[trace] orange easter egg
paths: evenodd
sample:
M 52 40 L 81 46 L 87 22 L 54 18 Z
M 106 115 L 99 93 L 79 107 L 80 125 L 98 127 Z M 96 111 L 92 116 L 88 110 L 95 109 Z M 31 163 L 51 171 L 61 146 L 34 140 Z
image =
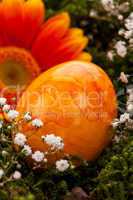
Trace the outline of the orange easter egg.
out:
M 39 129 L 35 129 L 30 126 L 24 124 L 19 128 L 28 138 L 28 143 L 32 148 L 33 152 L 39 150 L 45 152 L 46 150 L 46 146 L 40 136 L 53 133 L 63 138 L 65 146 L 64 147 L 64 152 L 73 155 L 77 155 L 87 160 L 91 160 L 97 157 L 106 146 L 112 138 L 112 134 L 110 130 L 111 121 L 117 116 L 117 110 L 116 95 L 111 81 L 105 72 L 95 64 L 77 61 L 71 61 L 56 66 L 41 74 L 38 78 L 34 80 L 24 93 L 19 102 L 17 108 L 21 115 L 22 114 L 27 111 L 32 113 L 33 116 L 40 119 L 44 122 L 44 126 Z

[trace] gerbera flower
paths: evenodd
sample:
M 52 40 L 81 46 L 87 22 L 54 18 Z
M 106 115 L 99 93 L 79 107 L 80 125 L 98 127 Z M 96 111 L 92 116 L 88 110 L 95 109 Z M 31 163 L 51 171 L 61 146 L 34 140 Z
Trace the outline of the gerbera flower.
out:
M 34 78 L 38 76 L 40 72 L 45 70 L 55 65 L 66 61 L 78 59 L 80 60 L 91 61 L 91 55 L 82 51 L 86 46 L 89 40 L 84 35 L 82 30 L 78 28 L 70 28 L 70 19 L 69 14 L 65 12 L 53 17 L 44 22 L 45 14 L 45 10 L 43 2 L 40 0 L 2 0 L 0 3 L 0 68 L 0 86 L 1 92 L 4 87 L 3 93 L 7 93 L 5 94 L 13 97 L 12 92 L 17 90 L 22 91 Z

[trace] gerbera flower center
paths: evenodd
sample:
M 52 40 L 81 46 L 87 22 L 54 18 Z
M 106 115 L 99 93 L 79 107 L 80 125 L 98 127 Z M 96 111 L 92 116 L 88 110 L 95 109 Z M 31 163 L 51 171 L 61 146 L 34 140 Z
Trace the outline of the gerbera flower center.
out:
M 16 90 L 17 87 L 18 89 L 18 85 L 20 89 L 25 89 L 25 88 L 33 79 L 39 75 L 40 71 L 40 69 L 37 63 L 30 53 L 26 50 L 20 48 L 12 47 L 2 47 L 4 48 L 0 48 L 0 76 L 1 84 L 7 87 L 9 87 L 9 90 Z

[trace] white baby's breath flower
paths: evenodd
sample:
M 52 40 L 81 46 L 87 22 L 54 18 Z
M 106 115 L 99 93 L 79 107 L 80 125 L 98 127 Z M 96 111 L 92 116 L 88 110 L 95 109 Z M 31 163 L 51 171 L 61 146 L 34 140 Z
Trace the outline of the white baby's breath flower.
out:
M 133 94 L 130 94 L 128 100 L 129 102 L 133 102 Z
M 24 116 L 24 120 L 29 121 L 32 119 L 31 115 L 28 111 Z
M 130 117 L 129 113 L 125 113 L 121 115 L 120 118 L 120 122 L 123 123 L 124 123 L 130 119 Z
M 3 122 L 4 121 L 0 120 L 0 130 L 3 126 Z
M 15 136 L 14 140 L 14 144 L 16 144 L 20 146 L 24 146 L 26 141 L 27 141 L 26 136 L 22 133 L 17 133 Z
M 9 125 L 9 126 L 6 127 L 9 129 L 11 129 L 13 127 Z
M 42 120 L 36 118 L 36 120 L 35 118 L 32 122 L 32 126 L 39 128 L 43 126 L 43 124 Z
M 8 114 L 7 112 L 7 116 L 8 116 L 10 120 L 14 120 L 15 119 L 19 116 L 19 112 L 15 110 L 9 110 Z
M 124 35 L 125 39 L 130 39 L 133 35 L 133 30 L 128 30 L 130 31 L 125 31 Z
M 118 119 L 115 119 L 114 121 L 113 119 L 112 126 L 114 129 L 118 127 L 120 123 Z
M 119 30 L 118 33 L 120 35 L 124 35 L 125 33 L 125 28 L 124 30 L 123 28 Z
M 63 172 L 69 168 L 69 166 L 70 166 L 68 161 L 66 160 L 60 159 L 62 160 L 56 161 L 56 168 L 58 171 Z
M 131 12 L 129 16 L 127 16 L 129 17 L 125 19 L 125 27 L 129 30 L 133 30 L 133 12 Z
M 10 109 L 10 105 L 6 104 L 3 106 L 3 111 L 6 112 L 8 112 Z
M 119 13 L 118 18 L 120 21 L 124 19 L 123 15 L 120 15 Z
M 133 45 L 133 39 L 132 37 L 129 41 L 129 44 L 132 45 Z
M 53 134 L 49 134 L 45 136 L 42 136 L 42 139 L 49 145 L 54 149 L 56 149 L 60 150 L 64 148 L 64 144 L 62 138 L 58 136 L 56 136 Z
M 119 80 L 120 78 L 121 82 L 127 84 L 128 83 L 128 79 L 126 74 L 123 72 L 121 72 L 120 75 Z
M 89 11 L 91 12 L 89 13 L 90 17 L 96 17 L 97 15 L 97 11 L 93 9 Z
M 24 151 L 26 156 L 30 156 L 32 154 L 32 150 L 30 146 L 28 145 L 24 145 L 23 151 Z
M 4 150 L 2 152 L 2 156 L 7 156 L 8 154 L 8 152 Z
M 17 169 L 21 169 L 22 167 L 22 165 L 18 163 L 16 166 Z
M 111 50 L 107 52 L 107 56 L 109 60 L 113 61 L 114 57 L 114 51 Z
M 111 11 L 115 8 L 114 3 L 114 1 L 112 0 L 101 0 L 102 5 L 106 11 Z
M 115 44 L 114 48 L 116 49 L 117 54 L 121 57 L 125 57 L 127 53 L 127 49 L 125 41 L 119 41 Z
M 114 142 L 119 143 L 120 141 L 120 137 L 117 135 L 115 135 L 115 137 L 113 139 Z
M 48 162 L 47 158 L 45 158 L 44 161 L 46 164 Z
M 127 107 L 127 111 L 132 114 L 133 112 L 133 104 L 129 104 Z
M 39 151 L 35 151 L 33 155 L 32 153 L 32 159 L 37 162 L 42 162 L 44 159 L 44 153 Z
M 4 175 L 4 170 L 2 169 L 0 169 L 0 180 Z
M 12 179 L 19 180 L 22 176 L 21 172 L 17 171 L 15 171 L 12 176 L 14 178 Z
M 6 103 L 7 99 L 3 97 L 1 97 L 0 100 L 0 106 L 4 106 Z

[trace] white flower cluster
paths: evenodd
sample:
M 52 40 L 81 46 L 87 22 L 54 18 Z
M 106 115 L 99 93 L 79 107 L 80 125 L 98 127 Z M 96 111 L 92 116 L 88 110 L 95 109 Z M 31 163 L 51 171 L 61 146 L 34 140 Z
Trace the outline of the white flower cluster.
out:
M 121 124 L 124 124 L 125 123 L 127 128 L 129 128 L 133 130 L 133 119 L 130 117 L 133 116 L 133 89 L 128 89 L 128 95 L 129 93 L 127 104 L 127 108 L 125 113 L 121 115 L 119 119 L 115 119 L 112 124 L 113 127 L 116 128 Z
M 26 114 L 25 112 L 24 119 L 26 121 L 30 121 L 32 118 L 31 114 L 28 112 Z
M 6 104 L 7 100 L 6 98 L 2 97 L 0 99 L 0 107 L 1 107 L 3 112 L 7 113 L 7 115 L 10 120 L 14 120 L 19 116 L 19 112 L 15 110 L 9 109 L 11 108 L 10 105 Z
M 50 147 L 54 150 L 62 150 L 64 148 L 64 144 L 62 138 L 58 136 L 56 136 L 53 134 L 49 134 L 45 136 L 42 136 L 42 138 L 46 143 L 47 144 L 50 146 L 52 146 Z
M 15 144 L 22 147 L 24 146 L 27 140 L 25 135 L 22 133 L 17 133 L 15 136 L 14 140 L 14 144 Z
M 119 80 L 120 78 L 121 82 L 127 84 L 128 83 L 128 79 L 127 75 L 123 72 L 121 72 L 120 75 Z
M 8 111 L 7 115 L 10 120 L 14 120 L 19 116 L 19 112 L 15 110 L 9 110 L 9 113 Z
M 101 0 L 102 5 L 106 11 L 110 11 L 110 12 L 115 8 L 114 3 L 114 1 L 112 0 Z
M 24 145 L 24 146 L 23 150 L 26 156 L 30 156 L 32 154 L 32 150 L 30 146 L 28 145 Z
M 4 175 L 4 170 L 2 169 L 0 169 L 0 180 Z
M 121 28 L 118 32 L 119 35 L 122 36 L 127 40 L 128 40 L 130 46 L 131 43 L 133 43 L 133 12 L 131 12 L 129 16 L 124 20 L 124 28 Z
M 21 172 L 17 171 L 15 171 L 12 176 L 13 179 L 18 180 L 22 177 L 22 176 Z
M 10 108 L 10 105 L 6 104 L 3 106 L 3 112 L 9 112 Z
M 1 119 L 0 121 L 0 127 L 1 129 L 3 125 L 3 121 Z
M 39 128 L 43 126 L 43 122 L 39 119 L 37 119 L 37 118 L 32 121 L 32 126 L 37 127 L 35 128 Z
M 3 107 L 6 103 L 7 102 L 6 98 L 2 97 L 0 99 L 0 107 Z
M 37 162 L 42 162 L 43 161 L 45 156 L 43 152 L 37 151 L 35 151 L 33 155 L 32 153 L 32 159 Z
M 117 42 L 114 47 L 115 48 L 118 55 L 123 58 L 126 56 L 127 52 L 126 42 L 124 41 L 120 41 L 122 40 L 118 41 Z
M 133 89 L 129 89 L 128 91 L 129 95 L 127 103 L 127 111 L 131 114 L 133 115 Z
M 63 172 L 67 170 L 70 166 L 69 162 L 66 160 L 60 159 L 62 160 L 56 161 L 56 169 L 61 172 Z

